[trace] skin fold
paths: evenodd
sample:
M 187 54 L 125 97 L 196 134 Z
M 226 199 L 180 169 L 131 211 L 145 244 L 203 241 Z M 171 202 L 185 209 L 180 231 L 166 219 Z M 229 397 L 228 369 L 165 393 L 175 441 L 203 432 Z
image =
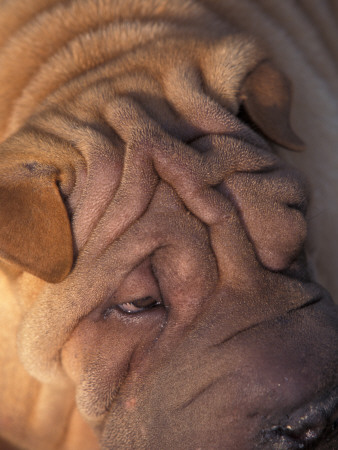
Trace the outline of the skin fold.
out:
M 329 293 L 315 280 L 315 272 L 325 278 L 321 255 L 316 269 L 308 261 L 317 227 L 312 228 L 311 181 L 279 155 L 296 152 L 295 161 L 303 161 L 308 176 L 306 148 L 311 147 L 306 129 L 310 115 L 300 113 L 300 96 L 292 93 L 290 70 L 281 70 L 282 53 L 274 52 L 274 37 L 265 46 L 260 33 L 269 30 L 270 22 L 284 15 L 290 6 L 271 8 L 262 0 L 235 6 L 233 1 L 95 0 L 0 1 L 0 299 L 2 310 L 0 318 L 0 448 L 37 450 L 116 449 L 332 449 L 338 446 L 338 399 L 337 376 L 338 313 Z M 335 51 L 328 26 L 322 58 L 329 61 Z M 265 25 L 255 34 L 247 22 L 253 4 L 253 13 Z M 329 89 L 333 89 L 334 63 L 321 75 Z M 306 55 L 311 66 L 310 50 L 305 44 L 300 53 Z M 327 153 L 335 135 L 327 133 Z M 328 274 L 326 286 L 336 288 Z M 314 12 L 307 6 L 308 18 Z

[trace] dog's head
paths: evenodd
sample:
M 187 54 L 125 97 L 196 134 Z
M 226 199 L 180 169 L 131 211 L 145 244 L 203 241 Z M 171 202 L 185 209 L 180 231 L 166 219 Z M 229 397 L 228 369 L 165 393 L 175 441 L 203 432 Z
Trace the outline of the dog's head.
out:
M 272 150 L 271 142 L 293 150 L 302 150 L 302 144 L 289 125 L 291 94 L 289 82 L 252 41 L 239 34 L 210 39 L 194 30 L 144 45 L 61 86 L 38 107 L 24 100 L 14 121 L 17 131 L 1 144 L 0 252 L 23 297 L 22 306 L 25 312 L 18 338 L 20 357 L 29 372 L 44 383 L 66 378 L 76 384 L 78 409 L 98 433 L 103 448 L 233 448 L 299 448 L 322 441 L 334 426 L 336 405 L 338 318 L 328 294 L 310 279 L 305 259 L 307 190 L 300 174 L 283 163 Z M 42 73 L 40 90 L 34 96 L 48 92 L 48 77 Z

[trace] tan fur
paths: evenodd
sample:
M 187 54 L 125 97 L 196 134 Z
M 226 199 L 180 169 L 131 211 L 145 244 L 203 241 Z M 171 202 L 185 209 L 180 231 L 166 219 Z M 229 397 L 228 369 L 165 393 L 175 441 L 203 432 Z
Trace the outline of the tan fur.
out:
M 294 128 L 306 145 L 306 156 L 283 153 L 283 157 L 288 159 L 305 173 L 310 181 L 312 189 L 312 205 L 309 215 L 309 230 L 308 249 L 317 278 L 332 294 L 334 299 L 338 299 L 337 258 L 337 203 L 338 189 L 337 174 L 338 168 L 337 149 L 338 131 L 337 127 L 338 107 L 337 10 L 336 1 L 306 1 L 299 2 L 285 1 L 281 2 L 260 0 L 254 1 L 216 1 L 204 2 L 212 6 L 213 10 L 243 29 L 258 37 L 273 56 L 274 60 L 292 80 L 294 93 L 291 118 Z
M 288 123 L 306 145 L 306 153 L 292 154 L 279 148 L 281 154 L 305 172 L 312 187 L 312 206 L 309 213 L 308 247 L 318 279 L 338 298 L 337 263 L 338 244 L 337 233 L 338 163 L 337 8 L 335 2 L 324 1 L 212 0 L 191 1 L 173 0 L 82 0 L 63 2 L 56 0 L 13 0 L 0 3 L 0 177 L 4 193 L 0 199 L 3 223 L 1 252 L 0 379 L 0 434 L 5 443 L 1 447 L 34 450 L 94 450 L 98 447 L 97 435 L 102 426 L 105 389 L 113 389 L 105 372 L 112 369 L 110 355 L 101 357 L 100 339 L 84 327 L 85 317 L 99 305 L 104 295 L 104 280 L 108 267 L 116 287 L 132 267 L 135 247 L 146 254 L 159 243 L 161 232 L 155 229 L 153 241 L 138 229 L 139 221 L 152 229 L 145 213 L 163 214 L 162 227 L 173 240 L 181 237 L 188 247 L 196 234 L 197 249 L 186 261 L 178 260 L 172 274 L 180 266 L 180 289 L 199 270 L 206 284 L 193 283 L 195 290 L 210 295 L 216 264 L 205 243 L 209 238 L 201 223 L 214 224 L 214 197 L 205 196 L 203 213 L 194 203 L 194 189 L 199 196 L 205 185 L 219 185 L 228 162 L 220 150 L 213 161 L 203 157 L 203 146 L 221 148 L 221 139 L 201 144 L 201 153 L 186 150 L 163 137 L 169 135 L 189 144 L 205 134 L 242 133 L 242 129 L 230 119 L 258 84 L 244 92 L 243 81 L 272 55 L 273 79 L 280 68 L 293 83 L 291 113 L 289 90 L 281 81 L 281 102 L 271 95 L 279 113 L 264 130 L 266 110 L 260 125 L 256 112 L 263 103 L 252 101 L 251 118 L 270 139 L 291 148 L 301 146 Z M 286 271 L 305 239 L 305 224 L 302 214 L 289 215 L 273 201 L 280 196 L 291 197 L 295 204 L 306 203 L 298 175 L 290 170 L 285 189 L 277 179 L 257 190 L 263 201 L 256 212 L 245 207 L 258 199 L 250 196 L 251 177 L 236 180 L 229 171 L 229 186 L 242 202 L 245 222 L 258 258 L 267 269 Z M 231 155 L 234 170 L 257 170 L 276 165 L 282 180 L 285 168 L 273 155 L 266 156 L 263 139 L 257 140 L 264 150 Z M 82 371 L 88 362 L 77 350 L 94 344 L 101 367 L 102 392 L 92 387 L 90 378 L 83 380 Z M 250 283 L 250 277 L 238 273 L 240 265 L 218 256 L 234 286 Z M 289 308 L 301 305 L 308 294 L 294 283 L 290 288 Z M 35 202 L 52 211 L 45 230 L 40 215 L 31 214 L 29 206 Z M 67 200 L 67 208 L 72 220 L 72 245 L 65 211 L 55 194 L 57 185 Z M 202 254 L 212 270 L 205 268 L 189 272 L 189 263 Z M 285 305 L 269 307 L 262 299 L 262 310 L 272 317 Z M 18 208 L 13 212 L 13 197 L 6 190 L 13 179 Z M 180 199 L 186 196 L 197 216 L 187 214 Z M 120 295 L 123 299 L 139 284 L 136 277 Z M 155 142 L 165 142 L 172 154 L 150 147 Z M 87 274 L 87 268 L 97 256 L 98 268 Z M 10 231 L 6 228 L 5 213 L 14 221 Z M 17 241 L 16 237 L 23 228 L 22 209 L 27 229 Z M 278 238 L 269 235 L 269 229 L 278 230 Z M 136 399 L 129 399 L 127 408 L 133 409 Z M 148 205 L 159 185 L 159 191 L 152 205 Z M 74 384 L 79 386 L 76 405 Z M 167 188 L 172 183 L 179 195 Z M 292 223 L 293 233 L 284 232 Z M 265 200 L 269 188 L 274 195 Z M 124 363 L 123 350 L 117 357 Z M 252 256 L 249 249 L 242 260 Z M 263 210 L 265 221 L 258 219 Z M 110 253 L 102 258 L 107 247 Z
M 294 90 L 292 110 L 292 122 L 302 140 L 306 143 L 307 157 L 283 154 L 306 173 L 311 182 L 313 193 L 312 209 L 309 214 L 310 235 L 308 247 L 318 279 L 333 293 L 334 298 L 338 298 L 338 290 L 335 261 L 337 236 L 335 200 L 338 194 L 336 177 L 337 159 L 336 155 L 338 106 L 337 65 L 337 19 L 335 2 L 301 2 L 295 6 L 293 2 L 245 1 L 219 1 L 206 2 L 209 8 L 224 17 L 227 22 L 233 22 L 242 29 L 260 38 L 264 47 L 268 48 L 275 60 L 292 81 Z M 14 96 L 17 89 L 21 90 L 17 77 L 23 80 L 45 60 L 49 53 L 55 53 L 49 41 L 44 51 L 44 35 L 39 36 L 36 32 L 32 35 L 33 43 L 29 41 L 30 27 L 34 31 L 35 26 L 28 26 L 24 37 L 19 30 L 17 36 L 1 53 L 0 64 L 7 67 L 3 76 L 8 77 L 1 82 L 1 108 L 7 108 L 5 99 Z M 51 7 L 39 20 L 46 21 L 57 46 L 64 42 L 68 41 L 80 31 L 90 28 L 101 16 L 104 23 L 109 22 L 112 12 L 108 3 L 100 2 L 100 8 L 91 8 L 82 2 L 86 14 L 81 13 L 81 7 L 74 3 L 72 17 L 67 25 L 67 33 L 57 31 L 58 27 L 64 29 L 63 5 L 54 11 Z M 7 2 L 1 15 L 2 25 L 0 38 L 4 40 L 37 12 L 58 2 L 44 0 L 33 4 L 23 1 L 14 6 L 11 2 Z M 53 66 L 47 66 L 38 77 L 36 82 L 32 79 L 26 88 L 27 94 L 23 94 L 17 108 L 25 108 L 24 103 L 32 104 L 28 96 L 30 91 L 38 93 L 35 87 L 45 70 L 48 79 L 48 70 L 53 70 Z M 100 33 L 92 32 L 90 38 L 98 56 L 101 52 Z M 59 71 L 64 64 L 68 72 L 72 58 L 67 62 L 67 52 L 61 51 L 62 62 L 54 62 Z M 127 2 L 120 13 L 122 17 L 131 17 L 135 14 L 133 9 Z M 26 60 L 22 58 L 29 59 L 30 72 L 26 67 L 24 75 L 16 68 Z M 201 7 L 195 5 L 184 9 L 187 17 Z M 153 11 L 161 17 L 161 8 L 157 9 L 149 2 L 149 10 Z M 7 109 L 3 109 L 0 117 L 7 121 L 8 117 Z M 141 10 L 146 15 L 148 6 L 142 2 Z M 185 16 L 180 6 L 180 18 Z M 76 20 L 82 14 L 85 20 Z M 173 5 L 169 10 L 176 11 Z M 99 44 L 95 47 L 95 38 Z M 116 44 L 112 43 L 116 52 Z

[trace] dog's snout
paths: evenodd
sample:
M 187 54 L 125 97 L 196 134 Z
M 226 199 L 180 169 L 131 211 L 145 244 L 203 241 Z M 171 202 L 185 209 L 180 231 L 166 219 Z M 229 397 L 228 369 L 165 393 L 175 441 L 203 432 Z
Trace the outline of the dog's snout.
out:
M 264 430 L 264 444 L 270 442 L 271 448 L 290 450 L 299 449 L 333 449 L 332 445 L 338 445 L 338 386 L 328 394 L 295 411 L 291 414 L 279 425 L 275 425 L 268 430 Z
M 306 413 L 286 426 L 279 426 L 273 427 L 273 431 L 282 439 L 284 444 L 287 444 L 285 448 L 290 449 L 308 449 L 317 448 L 317 444 L 321 442 L 324 443 L 325 441 L 329 442 L 332 438 L 338 424 L 338 420 L 330 420 L 323 410 L 314 410 L 311 408 L 309 413 Z

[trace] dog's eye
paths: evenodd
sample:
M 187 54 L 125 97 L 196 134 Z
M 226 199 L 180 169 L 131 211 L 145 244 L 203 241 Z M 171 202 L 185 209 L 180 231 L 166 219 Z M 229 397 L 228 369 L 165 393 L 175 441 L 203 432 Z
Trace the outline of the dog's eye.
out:
M 130 314 L 138 313 L 147 310 L 151 309 L 158 306 L 162 304 L 161 302 L 149 296 L 147 297 L 141 298 L 136 300 L 132 302 L 122 303 L 117 305 L 117 309 L 118 308 L 124 312 Z

